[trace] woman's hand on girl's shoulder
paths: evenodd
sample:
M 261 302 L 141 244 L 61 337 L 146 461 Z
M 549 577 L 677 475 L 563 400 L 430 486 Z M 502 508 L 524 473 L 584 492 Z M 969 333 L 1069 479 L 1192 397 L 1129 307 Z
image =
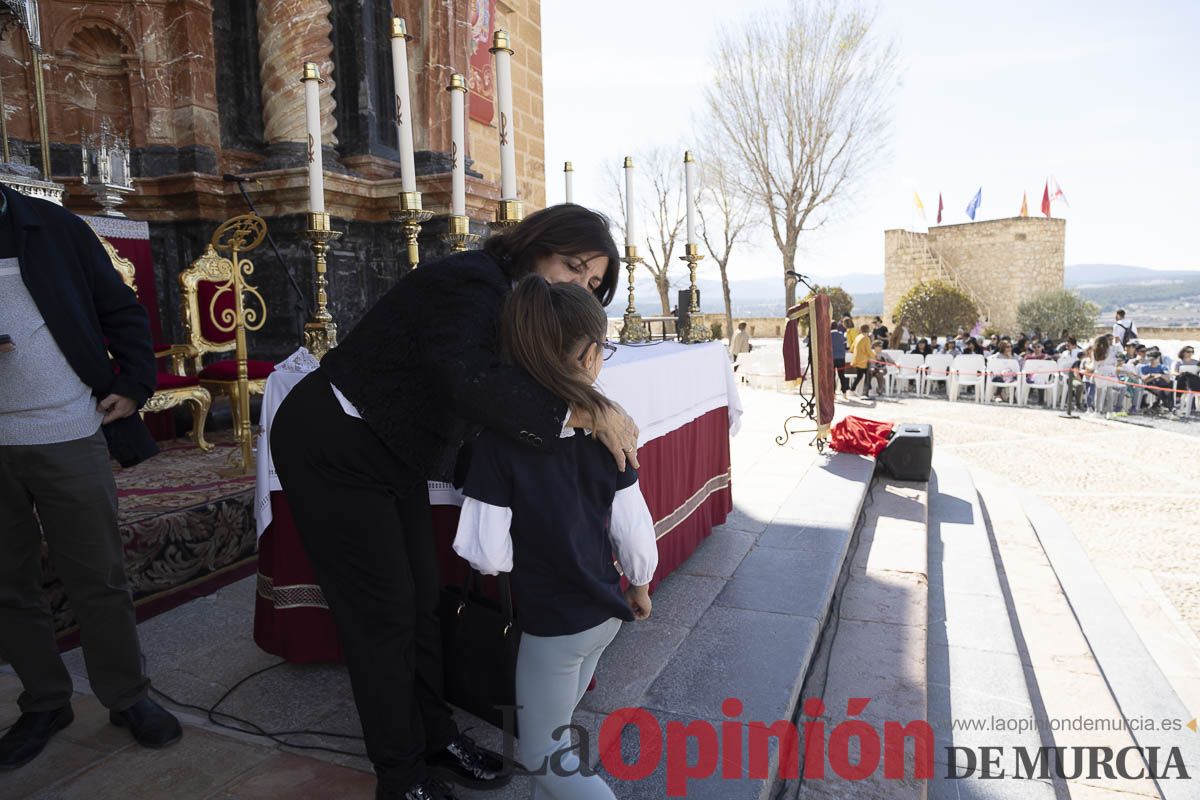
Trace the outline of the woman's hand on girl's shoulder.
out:
M 594 421 L 593 432 L 596 437 L 612 454 L 617 464 L 619 471 L 624 472 L 628 461 L 636 470 L 640 468 L 637 453 L 638 439 L 640 432 L 637 425 L 620 406 L 614 403 L 611 408 L 605 411 L 602 416 Z
M 633 613 L 636 620 L 642 621 L 647 619 L 651 616 L 652 604 L 648 590 L 648 585 L 641 586 L 630 586 L 625 592 L 625 599 Z

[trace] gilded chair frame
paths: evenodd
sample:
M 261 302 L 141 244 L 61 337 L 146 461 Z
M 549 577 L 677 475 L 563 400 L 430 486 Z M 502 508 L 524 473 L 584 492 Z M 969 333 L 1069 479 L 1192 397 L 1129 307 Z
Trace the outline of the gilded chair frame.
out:
M 188 374 L 198 374 L 203 367 L 203 356 L 210 354 L 235 353 L 236 341 L 233 337 L 227 342 L 213 342 L 204 336 L 202 322 L 205 315 L 212 316 L 212 309 L 201 308 L 198 285 L 202 282 L 211 282 L 220 285 L 227 284 L 234 279 L 232 260 L 221 256 L 210 243 L 202 255 L 180 274 L 179 279 L 182 298 L 185 331 L 188 349 Z M 240 407 L 238 401 L 238 381 L 236 377 L 228 380 L 202 379 L 200 384 L 216 398 L 227 397 L 231 404 L 235 430 L 240 430 Z M 266 378 L 248 381 L 250 395 L 261 395 L 265 392 Z
M 214 445 L 206 441 L 204 435 L 205 424 L 212 401 L 211 393 L 203 386 L 192 386 L 156 390 L 140 410 L 141 414 L 165 411 L 183 404 L 191 406 L 193 418 L 193 439 L 202 451 L 207 452 L 213 449 Z M 137 294 L 135 266 L 131 261 L 119 255 L 111 243 L 101 235 L 100 240 L 114 267 L 126 285 Z M 166 357 L 170 359 L 173 366 L 179 369 L 190 350 L 187 346 L 176 345 L 164 353 L 155 353 L 158 358 Z M 175 371 L 179 375 L 184 373 Z

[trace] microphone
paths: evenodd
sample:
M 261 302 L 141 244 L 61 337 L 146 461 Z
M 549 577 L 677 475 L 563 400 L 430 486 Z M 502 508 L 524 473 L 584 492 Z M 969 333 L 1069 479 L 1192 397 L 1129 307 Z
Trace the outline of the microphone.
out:
M 223 182 L 236 182 L 240 183 L 245 182 L 250 179 L 248 179 L 242 176 L 227 173 L 223 175 Z

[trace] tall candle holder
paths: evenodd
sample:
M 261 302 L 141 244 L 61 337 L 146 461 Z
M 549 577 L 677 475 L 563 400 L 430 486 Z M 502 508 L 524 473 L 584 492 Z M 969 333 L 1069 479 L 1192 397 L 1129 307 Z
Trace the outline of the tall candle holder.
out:
M 418 240 L 422 224 L 432 218 L 432 212 L 423 209 L 421 193 L 415 192 L 400 192 L 399 197 L 399 209 L 393 211 L 391 215 L 393 219 L 401 224 L 406 244 L 408 263 L 413 270 L 419 266 L 419 245 Z
M 699 252 L 699 246 L 695 244 L 686 244 L 685 249 L 685 255 L 680 258 L 688 263 L 690 275 L 690 299 L 686 323 L 684 329 L 680 334 L 680 340 L 686 344 L 702 343 L 712 341 L 712 334 L 710 328 L 697 318 L 700 311 L 698 301 L 697 274 L 697 263 L 704 258 Z
M 304 329 L 304 346 L 319 360 L 330 350 L 337 345 L 337 327 L 328 308 L 326 268 L 326 257 L 330 243 L 342 237 L 341 232 L 332 230 L 330 224 L 330 215 L 326 212 L 309 212 L 307 216 L 308 227 L 304 235 L 309 241 L 315 257 L 315 271 L 316 309 Z
M 628 303 L 619 337 L 620 341 L 625 344 L 633 344 L 645 342 L 649 339 L 648 330 L 641 316 L 636 310 L 635 301 L 635 271 L 638 264 L 645 260 L 638 256 L 636 245 L 627 245 L 625 247 L 626 256 L 621 260 L 626 263 L 628 272 Z
M 493 231 L 501 231 L 516 225 L 523 220 L 523 203 L 519 200 L 501 200 L 498 204 L 495 221 L 487 223 Z
M 482 237 L 470 231 L 470 220 L 468 216 L 451 214 L 448 218 L 448 232 L 442 235 L 442 240 L 448 244 L 451 252 L 456 253 L 465 251 Z

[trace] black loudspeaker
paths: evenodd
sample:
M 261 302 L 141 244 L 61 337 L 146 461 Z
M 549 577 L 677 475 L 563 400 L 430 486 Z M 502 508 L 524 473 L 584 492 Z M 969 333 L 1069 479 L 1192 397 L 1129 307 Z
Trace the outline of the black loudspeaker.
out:
M 907 423 L 896 425 L 890 442 L 877 458 L 877 467 L 896 480 L 927 482 L 931 474 L 933 443 L 932 425 Z

